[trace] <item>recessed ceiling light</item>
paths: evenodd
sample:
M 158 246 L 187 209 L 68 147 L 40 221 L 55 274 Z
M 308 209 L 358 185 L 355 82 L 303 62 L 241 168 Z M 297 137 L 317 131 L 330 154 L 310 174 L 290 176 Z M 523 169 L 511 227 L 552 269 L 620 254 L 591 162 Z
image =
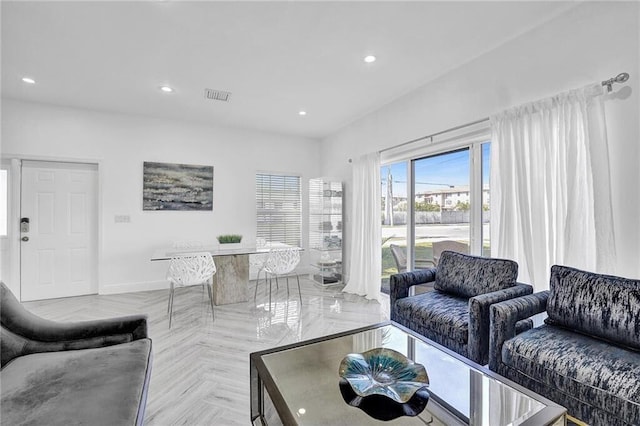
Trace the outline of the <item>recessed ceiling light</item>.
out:
M 369 56 L 364 57 L 364 62 L 369 63 L 375 62 L 377 58 L 376 57 L 372 55 L 367 55 Z
M 171 87 L 167 86 L 162 86 L 161 85 L 160 90 L 166 93 L 170 93 L 174 91 L 173 90 Z
M 297 113 L 301 116 L 303 116 L 307 115 L 307 112 L 303 110 L 302 110 Z
M 35 84 L 35 80 L 31 78 L 27 77 L 23 77 L 22 80 L 24 82 L 30 84 Z

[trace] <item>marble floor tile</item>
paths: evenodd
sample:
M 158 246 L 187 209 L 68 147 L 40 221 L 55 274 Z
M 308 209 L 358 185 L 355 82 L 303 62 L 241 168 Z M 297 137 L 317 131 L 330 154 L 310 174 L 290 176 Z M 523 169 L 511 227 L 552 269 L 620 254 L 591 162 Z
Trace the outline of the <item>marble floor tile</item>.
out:
M 263 282 L 258 291 L 257 304 L 253 300 L 254 281 L 249 288 L 250 302 L 216 306 L 213 319 L 207 293 L 200 287 L 180 289 L 175 294 L 172 329 L 168 328 L 167 302 L 169 290 L 110 295 L 67 298 L 24 303 L 27 309 L 42 317 L 62 321 L 76 321 L 142 313 L 148 314 L 149 332 L 153 342 L 154 357 L 145 420 L 145 425 L 250 425 L 249 402 L 249 353 L 256 351 L 322 336 L 388 320 L 389 316 L 389 300 L 384 294 L 382 304 L 342 292 L 339 287 L 322 288 L 306 278 L 301 278 L 302 304 L 298 296 L 297 286 L 292 286 L 289 296 L 284 285 L 274 292 L 270 307 Z

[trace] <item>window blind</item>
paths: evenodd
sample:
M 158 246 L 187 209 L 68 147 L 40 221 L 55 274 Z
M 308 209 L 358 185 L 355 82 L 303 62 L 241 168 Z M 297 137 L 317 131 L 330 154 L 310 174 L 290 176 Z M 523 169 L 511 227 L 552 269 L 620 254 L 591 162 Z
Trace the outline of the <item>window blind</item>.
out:
M 301 180 L 299 176 L 293 176 L 258 173 L 256 179 L 257 238 L 263 238 L 268 242 L 279 242 L 301 247 Z

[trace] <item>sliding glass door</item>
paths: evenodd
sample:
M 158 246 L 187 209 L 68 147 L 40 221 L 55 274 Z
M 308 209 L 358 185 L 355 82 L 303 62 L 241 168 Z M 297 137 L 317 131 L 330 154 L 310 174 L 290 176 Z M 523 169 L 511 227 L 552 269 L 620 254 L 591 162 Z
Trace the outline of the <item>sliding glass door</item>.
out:
M 399 162 L 383 166 L 381 170 L 381 197 L 382 255 L 382 289 L 387 293 L 389 276 L 407 270 L 407 219 L 409 207 L 407 201 L 408 175 L 408 162 Z
M 480 139 L 462 144 L 450 150 L 383 165 L 381 169 L 382 283 L 383 292 L 387 290 L 390 275 L 400 272 L 437 266 L 442 251 L 449 250 L 470 254 L 490 256 L 490 188 L 489 183 L 490 141 Z
M 481 155 L 481 197 L 482 201 L 481 212 L 481 233 L 482 248 L 481 252 L 483 256 L 488 257 L 491 255 L 490 226 L 490 166 L 491 146 L 490 142 L 485 142 L 480 145 Z
M 414 269 L 437 266 L 442 251 L 449 250 L 470 254 L 470 221 L 472 200 L 470 186 L 470 148 L 459 150 L 412 160 L 413 176 L 412 197 L 413 215 Z

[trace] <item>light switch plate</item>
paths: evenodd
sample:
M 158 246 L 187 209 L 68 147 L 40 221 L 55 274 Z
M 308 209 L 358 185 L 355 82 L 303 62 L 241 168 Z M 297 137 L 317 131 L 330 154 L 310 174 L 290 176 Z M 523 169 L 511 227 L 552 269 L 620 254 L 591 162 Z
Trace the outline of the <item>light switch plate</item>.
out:
M 131 221 L 131 219 L 129 215 L 115 215 L 115 223 L 130 223 Z

